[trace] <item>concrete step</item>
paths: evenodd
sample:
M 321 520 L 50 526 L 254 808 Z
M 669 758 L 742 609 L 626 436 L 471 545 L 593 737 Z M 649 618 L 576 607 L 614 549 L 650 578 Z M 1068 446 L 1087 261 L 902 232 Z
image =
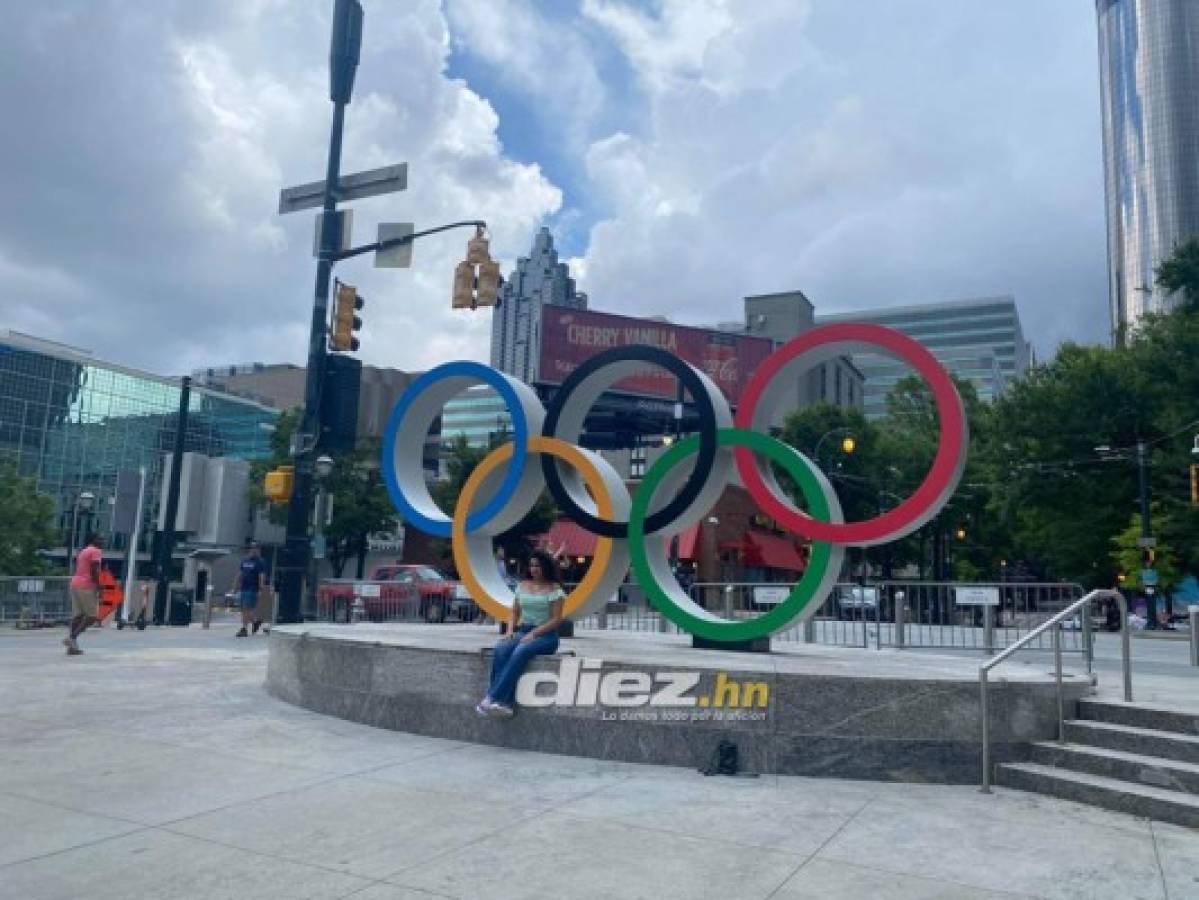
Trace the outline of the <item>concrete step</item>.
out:
M 1028 762 L 998 764 L 995 773 L 995 782 L 1006 787 L 1035 792 L 1083 803 L 1098 807 L 1199 829 L 1199 797 L 1189 794 Z
M 1110 701 L 1083 699 L 1078 702 L 1078 718 L 1190 735 L 1199 736 L 1199 713 L 1187 712 L 1145 704 L 1132 704 Z M 1199 679 L 1195 687 L 1199 691 Z
M 1193 794 L 1199 796 L 1199 764 L 1153 757 L 1140 753 L 1067 743 L 1042 742 L 1032 745 L 1031 762 L 1135 783 Z
M 1064 723 L 1064 737 L 1068 742 L 1135 753 L 1154 757 L 1199 764 L 1199 738 L 1172 732 L 1103 722 L 1072 720 Z

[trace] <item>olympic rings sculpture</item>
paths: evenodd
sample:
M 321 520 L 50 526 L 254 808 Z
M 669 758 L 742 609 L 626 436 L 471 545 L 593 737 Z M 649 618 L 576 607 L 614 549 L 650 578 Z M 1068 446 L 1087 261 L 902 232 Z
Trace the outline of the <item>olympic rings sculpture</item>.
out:
M 847 546 L 870 546 L 899 539 L 932 519 L 952 496 L 964 469 L 968 438 L 965 411 L 951 376 L 924 346 L 898 331 L 864 322 L 816 327 L 776 349 L 757 369 L 739 399 L 735 419 L 720 388 L 700 369 L 657 347 L 638 345 L 613 348 L 589 358 L 565 379 L 546 410 L 533 389 L 509 375 L 473 361 L 450 362 L 422 374 L 397 401 L 385 431 L 382 465 L 387 489 L 405 523 L 434 536 L 449 538 L 460 578 L 475 601 L 490 615 L 504 618 L 512 608 L 513 594 L 494 564 L 492 539 L 521 521 L 546 488 L 564 515 L 598 536 L 596 552 L 584 580 L 566 596 L 565 615 L 580 617 L 615 595 L 630 569 L 654 606 L 683 630 L 715 641 L 742 641 L 771 635 L 813 615 L 836 584 Z M 913 494 L 895 508 L 862 522 L 845 522 L 836 492 L 818 467 L 800 452 L 765 433 L 786 395 L 808 369 L 850 352 L 885 353 L 906 362 L 928 384 L 936 403 L 940 443 L 931 468 Z M 682 590 L 669 568 L 670 539 L 701 520 L 718 500 L 735 473 L 758 506 L 784 528 L 812 541 L 807 569 L 783 602 L 754 619 L 726 619 L 700 606 Z M 633 495 L 611 464 L 595 452 L 576 445 L 591 407 L 607 389 L 649 365 L 669 371 L 687 389 L 699 418 L 699 431 L 674 445 L 654 462 Z M 480 384 L 491 386 L 505 402 L 512 421 L 513 439 L 493 449 L 467 478 L 452 516 L 438 508 L 430 493 L 421 462 L 427 434 L 447 401 L 465 388 Z M 784 470 L 799 487 L 808 510 L 797 508 L 775 479 L 772 465 Z

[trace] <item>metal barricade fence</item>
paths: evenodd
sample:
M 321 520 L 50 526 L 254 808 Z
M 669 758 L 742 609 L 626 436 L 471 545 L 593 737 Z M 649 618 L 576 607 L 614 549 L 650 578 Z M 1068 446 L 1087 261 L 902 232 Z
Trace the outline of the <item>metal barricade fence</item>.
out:
M 1072 583 L 1023 583 L 889 582 L 840 582 L 808 622 L 774 634 L 774 640 L 863 648 L 960 649 L 994 652 L 1014 642 L 1083 595 L 1082 587 Z M 692 583 L 687 592 L 702 607 L 729 619 L 747 618 L 761 614 L 783 600 L 793 585 L 786 583 Z M 579 628 L 676 633 L 680 630 L 650 605 L 639 586 L 627 583 L 602 611 L 589 614 L 576 622 Z M 1081 618 L 1063 636 L 1062 651 L 1090 654 L 1093 621 Z M 1052 649 L 1048 638 L 1037 638 L 1030 646 L 1035 649 Z M 974 600 L 969 605 L 959 591 L 970 590 Z
M 70 622 L 71 608 L 69 592 L 70 576 L 39 576 L 19 577 L 1 576 L 0 581 L 0 625 L 23 627 L 46 627 Z

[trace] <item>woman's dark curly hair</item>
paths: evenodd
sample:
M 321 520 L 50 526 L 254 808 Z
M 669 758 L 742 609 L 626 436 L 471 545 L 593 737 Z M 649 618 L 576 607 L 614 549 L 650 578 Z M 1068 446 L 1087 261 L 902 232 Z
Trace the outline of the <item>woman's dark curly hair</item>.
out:
M 529 557 L 529 562 L 536 560 L 540 566 L 543 579 L 552 583 L 561 585 L 561 580 L 557 565 L 553 557 L 544 550 L 538 549 L 530 552 Z

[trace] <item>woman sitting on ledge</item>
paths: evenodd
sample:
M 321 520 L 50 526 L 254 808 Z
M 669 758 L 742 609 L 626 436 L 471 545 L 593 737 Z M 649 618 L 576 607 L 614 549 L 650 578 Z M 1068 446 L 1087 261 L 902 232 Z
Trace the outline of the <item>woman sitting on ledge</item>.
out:
M 532 658 L 537 655 L 553 654 L 559 647 L 558 630 L 563 621 L 564 594 L 553 558 L 543 550 L 534 550 L 530 555 L 527 567 L 527 578 L 517 585 L 509 628 L 509 636 L 495 647 L 489 691 L 476 708 L 478 714 L 497 717 L 513 716 L 517 682 Z

